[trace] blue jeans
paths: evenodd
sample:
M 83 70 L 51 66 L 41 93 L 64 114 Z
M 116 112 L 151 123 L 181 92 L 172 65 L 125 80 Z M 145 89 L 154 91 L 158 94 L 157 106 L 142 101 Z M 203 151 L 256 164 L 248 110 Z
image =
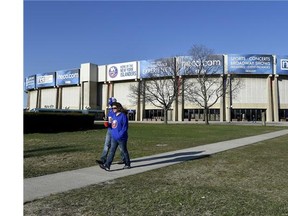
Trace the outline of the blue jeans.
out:
M 104 145 L 102 154 L 100 159 L 104 164 L 106 161 L 109 150 L 111 146 L 111 132 L 108 128 L 106 135 Z
M 107 160 L 105 164 L 109 169 L 113 161 L 115 154 L 116 151 L 118 146 L 119 146 L 121 153 L 121 154 L 124 158 L 125 165 L 130 166 L 130 159 L 127 147 L 127 140 L 125 141 L 121 140 L 117 140 L 117 141 L 112 138 L 111 146 L 109 154 Z
M 108 129 L 106 134 L 103 150 L 100 160 L 104 163 L 106 163 L 109 150 L 111 146 L 111 142 L 112 138 L 111 134 L 111 130 Z M 124 160 L 124 156 L 121 151 L 121 157 L 122 161 L 126 161 Z

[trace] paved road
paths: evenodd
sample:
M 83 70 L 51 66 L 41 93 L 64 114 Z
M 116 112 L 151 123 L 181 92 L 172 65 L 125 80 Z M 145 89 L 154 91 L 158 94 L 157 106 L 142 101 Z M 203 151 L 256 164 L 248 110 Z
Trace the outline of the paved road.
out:
M 73 189 L 84 187 L 89 185 L 96 184 L 107 181 L 130 175 L 132 175 L 182 162 L 188 160 L 193 160 L 208 156 L 216 153 L 235 148 L 259 142 L 265 140 L 270 139 L 288 134 L 288 129 L 255 136 L 254 136 L 209 144 L 181 150 L 174 151 L 141 158 L 131 159 L 131 164 L 132 168 L 128 170 L 122 170 L 123 165 L 112 164 L 110 172 L 103 170 L 98 166 L 91 167 L 48 175 L 32 178 L 24 179 L 24 203 L 27 202 L 54 194 L 64 192 Z

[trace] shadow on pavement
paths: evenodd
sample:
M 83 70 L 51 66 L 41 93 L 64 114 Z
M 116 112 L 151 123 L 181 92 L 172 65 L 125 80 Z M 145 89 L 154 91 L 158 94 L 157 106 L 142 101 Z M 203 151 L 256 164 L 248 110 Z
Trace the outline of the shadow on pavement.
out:
M 204 151 L 193 151 L 195 152 L 190 152 L 176 153 L 168 155 L 160 156 L 156 157 L 152 157 L 143 159 L 131 160 L 131 169 L 135 168 L 144 167 L 162 164 L 169 163 L 177 163 L 190 160 L 195 160 L 204 158 L 210 156 L 210 154 L 196 155 L 201 153 Z M 165 160 L 154 162 L 144 164 L 136 165 L 134 167 L 133 163 L 147 161 L 151 161 L 159 159 L 164 159 L 167 158 L 169 159 Z M 115 169 L 109 171 L 112 172 L 122 170 L 121 167 L 120 169 Z

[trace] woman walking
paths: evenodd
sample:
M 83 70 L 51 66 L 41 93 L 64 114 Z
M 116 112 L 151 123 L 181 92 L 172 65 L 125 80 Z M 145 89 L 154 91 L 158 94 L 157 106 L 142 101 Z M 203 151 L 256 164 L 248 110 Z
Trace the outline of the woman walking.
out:
M 103 164 L 99 164 L 99 166 L 107 171 L 109 171 L 116 152 L 118 146 L 119 146 L 121 153 L 124 157 L 125 167 L 124 165 L 123 169 L 129 169 L 130 167 L 130 159 L 127 147 L 128 133 L 128 123 L 127 112 L 122 106 L 119 102 L 113 102 L 112 105 L 113 115 L 112 113 L 111 133 L 112 137 L 111 142 L 111 147 L 108 156 L 107 161 Z
M 109 107 L 108 108 L 108 114 L 107 123 L 105 120 L 104 124 L 106 128 L 107 126 L 107 131 L 106 135 L 103 149 L 100 160 L 96 160 L 96 163 L 100 164 L 104 164 L 106 162 L 109 150 L 111 146 L 111 133 L 112 117 L 114 114 L 113 110 L 112 109 L 112 104 L 115 102 L 117 102 L 117 99 L 113 97 L 111 97 L 110 99 L 109 97 L 108 103 Z M 123 164 L 124 162 L 124 157 L 121 153 L 121 158 L 122 160 L 117 164 Z

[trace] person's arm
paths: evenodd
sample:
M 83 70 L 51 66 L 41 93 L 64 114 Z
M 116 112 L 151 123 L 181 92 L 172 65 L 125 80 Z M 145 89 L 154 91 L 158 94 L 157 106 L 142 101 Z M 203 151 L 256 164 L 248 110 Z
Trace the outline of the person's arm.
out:
M 127 116 L 123 113 L 120 115 L 122 115 L 121 118 L 121 126 L 122 126 L 118 133 L 118 137 L 119 136 L 117 140 L 122 139 L 127 131 L 128 131 L 128 120 Z

